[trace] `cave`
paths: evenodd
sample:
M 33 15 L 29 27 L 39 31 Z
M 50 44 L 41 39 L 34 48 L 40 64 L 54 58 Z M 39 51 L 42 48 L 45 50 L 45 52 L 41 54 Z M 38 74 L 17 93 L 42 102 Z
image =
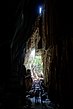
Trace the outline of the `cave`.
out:
M 56 0 L 50 1 L 52 0 L 25 0 L 17 1 L 10 0 L 8 3 L 8 34 L 3 36 L 1 36 L 0 45 L 0 61 L 1 67 L 0 72 L 0 108 L 5 109 L 3 108 L 18 109 L 25 109 L 24 105 L 23 105 L 26 100 L 24 97 L 26 93 L 26 87 L 22 88 L 22 84 L 21 79 L 25 81 L 24 77 L 26 74 L 25 70 L 24 73 L 22 75 L 22 67 L 24 71 L 25 69 L 24 67 L 25 65 L 26 69 L 31 68 L 29 64 L 29 63 L 26 62 L 30 59 L 28 58 L 33 50 L 34 48 L 36 57 L 41 56 L 42 63 L 39 65 L 43 65 L 42 70 L 44 77 L 44 87 L 46 87 L 47 94 L 49 98 L 52 103 L 56 104 L 57 107 L 50 107 L 48 108 L 55 109 L 60 109 L 71 108 L 73 107 L 72 103 L 73 87 L 72 82 L 73 84 L 73 28 L 72 7 L 72 3 L 69 1 L 64 2 L 63 0 L 60 1 Z

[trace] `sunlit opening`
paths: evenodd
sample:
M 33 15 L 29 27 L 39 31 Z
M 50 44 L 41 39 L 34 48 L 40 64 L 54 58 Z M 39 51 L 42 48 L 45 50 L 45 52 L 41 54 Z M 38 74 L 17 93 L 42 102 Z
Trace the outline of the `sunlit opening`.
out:
M 39 7 L 39 14 L 43 13 L 42 12 L 42 7 Z
M 25 63 L 26 69 L 31 69 L 31 76 L 33 80 L 33 81 L 39 79 L 44 79 L 43 68 L 43 64 L 42 57 L 40 52 L 37 52 L 37 54 L 35 53 L 36 51 L 34 47 L 32 50 L 31 48 L 31 51 L 27 54 L 25 60 L 26 58 Z M 28 55 L 29 55 L 29 56 L 28 57 Z

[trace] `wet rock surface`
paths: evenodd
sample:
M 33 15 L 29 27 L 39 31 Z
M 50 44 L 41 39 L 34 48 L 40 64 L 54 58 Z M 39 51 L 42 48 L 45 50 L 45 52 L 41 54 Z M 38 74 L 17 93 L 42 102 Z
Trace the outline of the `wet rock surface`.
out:
M 26 96 L 27 100 L 27 104 L 28 105 L 24 106 L 24 109 L 30 108 L 31 109 L 59 109 L 59 105 L 56 104 L 52 102 L 51 101 L 48 96 L 48 95 L 47 91 L 46 93 L 43 87 L 41 86 L 40 81 L 37 81 L 33 83 L 32 88 L 29 92 L 30 93 Z M 31 97 L 31 95 L 32 95 L 32 96 Z

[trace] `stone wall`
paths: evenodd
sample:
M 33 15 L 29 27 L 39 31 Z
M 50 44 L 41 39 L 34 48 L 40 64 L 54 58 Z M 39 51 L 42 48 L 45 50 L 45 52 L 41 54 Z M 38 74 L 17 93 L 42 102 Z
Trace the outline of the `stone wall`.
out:
M 66 29 L 65 25 L 66 26 L 64 22 L 65 19 L 61 19 L 62 15 L 63 10 L 61 11 L 58 9 L 62 8 L 55 5 L 57 5 L 57 0 L 56 1 L 52 0 L 54 1 L 49 0 L 48 2 L 47 0 L 46 6 L 45 17 L 44 21 L 45 20 L 42 25 L 47 25 L 44 27 L 46 28 L 42 28 L 41 32 L 46 32 L 42 35 L 42 39 L 44 39 L 45 37 L 44 44 L 46 39 L 46 45 L 43 46 L 46 46 L 42 53 L 43 61 L 44 65 L 43 68 L 44 66 L 44 71 L 43 71 L 45 75 L 45 85 L 48 81 L 48 93 L 51 100 L 55 102 L 60 104 L 62 107 L 65 106 L 66 106 L 65 101 L 65 99 L 68 104 L 68 102 L 66 98 L 67 98 L 67 95 L 70 99 L 72 92 L 72 84 L 71 86 L 72 80 L 72 71 L 73 71 L 72 67 L 73 61 L 72 62 L 73 58 L 73 41 L 72 34 L 69 33 L 73 33 L 69 31 L 68 35 Z M 71 101 L 71 99 L 68 105 L 69 106 Z M 60 16 L 57 15 L 59 14 Z M 69 28 L 68 25 L 67 27 Z M 43 30 L 44 29 L 45 29 L 45 31 Z M 60 4 L 58 5 L 60 6 Z M 66 19 L 66 16 L 65 17 Z M 69 25 L 69 22 L 68 23 Z

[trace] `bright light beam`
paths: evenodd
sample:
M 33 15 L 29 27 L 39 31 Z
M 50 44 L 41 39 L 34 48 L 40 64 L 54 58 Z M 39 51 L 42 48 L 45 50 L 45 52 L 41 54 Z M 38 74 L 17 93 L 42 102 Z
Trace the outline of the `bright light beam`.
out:
M 39 12 L 41 15 L 42 11 L 42 7 L 39 8 Z
M 34 58 L 35 56 L 35 50 L 34 48 L 31 52 L 30 56 Z

